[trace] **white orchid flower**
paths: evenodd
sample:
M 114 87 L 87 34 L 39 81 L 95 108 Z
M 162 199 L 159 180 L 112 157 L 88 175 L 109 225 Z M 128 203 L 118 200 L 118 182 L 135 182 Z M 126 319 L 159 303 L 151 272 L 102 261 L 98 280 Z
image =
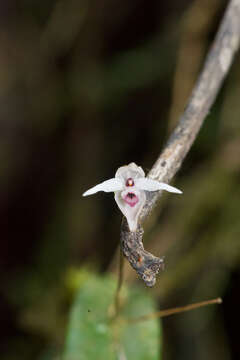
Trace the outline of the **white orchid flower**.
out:
M 127 220 L 131 232 L 135 232 L 137 229 L 139 215 L 145 203 L 146 199 L 145 191 L 154 191 L 165 190 L 169 192 L 181 194 L 183 192 L 176 188 L 165 183 L 160 182 L 145 177 L 145 174 L 142 168 L 133 163 L 128 164 L 130 165 L 120 167 L 117 171 L 114 178 L 105 181 L 95 186 L 83 193 L 83 197 L 94 194 L 100 191 L 109 192 L 114 192 L 116 201 L 118 206 Z

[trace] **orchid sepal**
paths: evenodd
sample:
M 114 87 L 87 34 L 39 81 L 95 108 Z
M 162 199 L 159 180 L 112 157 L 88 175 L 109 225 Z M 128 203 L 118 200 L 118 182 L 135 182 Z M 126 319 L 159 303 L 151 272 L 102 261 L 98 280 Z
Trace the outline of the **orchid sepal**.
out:
M 165 183 L 156 181 L 149 178 L 140 178 L 136 179 L 136 185 L 139 189 L 147 191 L 156 191 L 165 190 L 172 193 L 182 194 L 182 191 L 176 188 Z
M 84 192 L 82 196 L 88 196 L 96 193 L 100 191 L 109 192 L 121 191 L 124 188 L 122 183 L 119 179 L 115 178 L 113 178 L 108 180 L 107 180 L 91 188 L 85 192 Z

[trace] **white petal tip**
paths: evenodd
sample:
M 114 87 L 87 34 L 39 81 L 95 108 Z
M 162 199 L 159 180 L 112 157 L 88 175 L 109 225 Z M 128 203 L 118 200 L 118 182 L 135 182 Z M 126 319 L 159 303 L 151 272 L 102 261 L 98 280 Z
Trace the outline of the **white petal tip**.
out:
M 180 190 L 175 188 L 174 189 L 168 190 L 166 191 L 177 194 L 181 194 L 184 193 Z
M 84 197 L 92 194 L 89 190 L 87 191 L 86 191 L 81 195 Z
M 175 193 L 178 194 L 182 194 L 184 193 L 180 190 L 176 190 Z
M 136 232 L 137 230 L 138 224 L 136 219 L 133 220 L 129 218 L 127 218 L 128 225 L 130 232 Z
M 137 228 L 133 227 L 135 228 L 129 227 L 130 232 L 132 232 L 132 233 L 137 231 Z

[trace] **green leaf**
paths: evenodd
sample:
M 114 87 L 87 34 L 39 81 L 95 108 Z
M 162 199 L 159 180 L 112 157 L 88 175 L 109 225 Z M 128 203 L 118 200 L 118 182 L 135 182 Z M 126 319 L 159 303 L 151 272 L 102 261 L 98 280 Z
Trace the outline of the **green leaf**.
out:
M 102 277 L 90 276 L 86 282 L 81 286 L 79 290 L 72 308 L 65 347 L 63 356 L 63 360 L 116 360 L 120 359 L 141 360 L 159 360 L 160 356 L 160 338 L 161 340 L 160 324 L 158 319 L 150 320 L 132 324 L 126 322 L 125 320 L 147 314 L 156 311 L 153 300 L 144 290 L 134 288 L 128 289 L 124 287 L 121 292 L 122 302 L 121 315 L 114 321 L 110 321 L 110 314 L 113 308 L 113 301 L 116 288 L 116 281 L 110 277 Z

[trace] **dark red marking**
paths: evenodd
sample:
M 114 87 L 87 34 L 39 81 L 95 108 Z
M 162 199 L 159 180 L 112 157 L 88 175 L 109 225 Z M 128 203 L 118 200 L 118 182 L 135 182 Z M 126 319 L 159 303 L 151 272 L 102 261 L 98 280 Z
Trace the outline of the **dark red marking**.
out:
M 134 180 L 132 178 L 128 178 L 126 181 L 126 186 L 134 186 Z

